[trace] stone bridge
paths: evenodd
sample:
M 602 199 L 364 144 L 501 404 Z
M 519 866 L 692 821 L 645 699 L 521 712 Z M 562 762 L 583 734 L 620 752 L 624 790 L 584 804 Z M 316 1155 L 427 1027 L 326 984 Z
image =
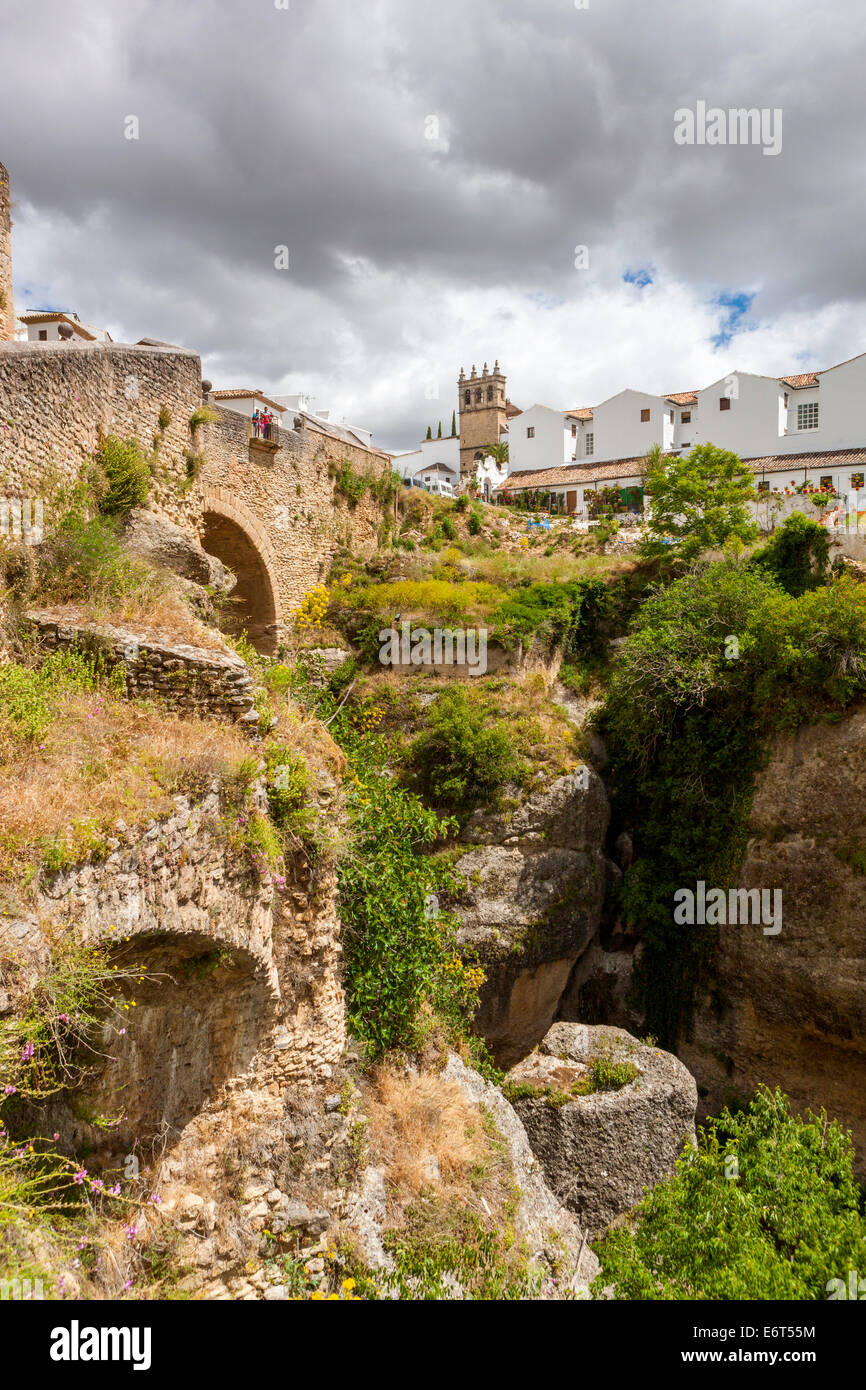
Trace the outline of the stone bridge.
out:
M 72 479 L 92 456 L 102 436 L 136 437 L 152 458 L 152 506 L 195 533 L 206 549 L 229 565 L 238 577 L 231 620 L 263 651 L 273 653 L 303 595 L 326 577 L 333 557 L 342 547 L 361 555 L 373 552 L 382 520 L 382 505 L 368 489 L 354 507 L 337 491 L 336 474 L 346 462 L 357 473 L 378 481 L 391 471 L 388 455 L 345 440 L 325 423 L 316 426 L 305 416 L 296 417 L 296 428 L 276 431 L 273 441 L 251 440 L 248 418 L 202 397 L 201 359 L 190 351 L 146 340 L 136 345 L 92 343 L 0 343 L 0 497 L 42 498 L 48 523 L 62 481 Z

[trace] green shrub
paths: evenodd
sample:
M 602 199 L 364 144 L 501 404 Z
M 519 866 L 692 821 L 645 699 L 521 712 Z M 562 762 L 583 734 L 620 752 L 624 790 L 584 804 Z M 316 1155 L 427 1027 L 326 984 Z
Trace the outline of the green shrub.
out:
M 450 517 L 446 515 L 442 519 L 440 523 L 441 534 L 447 540 L 452 541 L 456 539 L 457 533 L 453 522 Z
M 414 1050 L 424 1038 L 425 1012 L 461 1030 L 475 994 L 456 954 L 456 922 L 450 914 L 429 912 L 428 899 L 450 885 L 449 874 L 423 852 L 455 828 L 453 821 L 441 820 L 412 794 L 395 785 L 372 752 L 369 740 L 361 740 L 355 746 L 351 763 L 355 778 L 348 800 L 352 832 L 350 844 L 339 865 L 340 916 L 343 928 L 344 974 L 349 1028 L 376 1058 L 393 1049 Z
M 787 518 L 783 526 L 775 532 L 767 545 L 753 556 L 753 563 L 770 573 L 790 595 L 798 597 L 810 589 L 816 588 L 825 581 L 829 562 L 830 539 L 826 529 L 815 520 L 796 511 Z
M 143 505 L 148 496 L 151 478 L 149 464 L 138 441 L 134 438 L 123 441 L 110 434 L 102 440 L 96 455 L 96 461 L 98 472 L 104 481 L 100 488 L 99 509 L 103 514 L 123 518 L 132 510 Z
M 673 1047 L 690 1015 L 696 984 L 711 964 L 717 932 L 712 924 L 681 927 L 673 919 L 674 893 L 700 879 L 719 888 L 735 887 L 746 844 L 754 778 L 773 732 L 825 717 L 832 718 L 866 688 L 866 587 L 843 578 L 794 599 L 785 594 L 763 569 L 731 560 L 698 567 L 645 602 L 616 658 L 600 722 L 610 757 L 616 822 L 632 829 L 636 855 L 621 885 L 623 919 L 640 928 L 645 950 L 635 974 L 637 999 L 644 1006 L 646 1027 L 667 1047 Z
M 482 527 L 482 519 L 478 511 L 473 509 L 468 518 L 468 528 L 469 534 L 474 536 L 480 534 Z
M 466 511 L 469 503 L 469 499 L 467 494 L 463 493 L 457 497 L 454 503 L 454 507 L 455 511 L 462 513 Z
M 345 497 L 352 507 L 357 504 L 371 485 L 372 481 L 369 475 L 356 472 L 350 461 L 347 459 L 342 461 L 338 467 L 334 478 L 335 492 Z
M 213 424 L 220 418 L 217 413 L 213 408 L 203 405 L 194 410 L 191 414 L 189 420 L 189 430 L 194 433 L 199 426 Z
M 608 590 L 601 580 L 587 579 L 565 583 L 535 583 L 520 588 L 502 603 L 491 619 L 495 637 L 508 648 L 520 642 L 529 645 L 536 637 L 550 645 L 560 646 L 566 659 L 598 650 L 602 642 L 600 625 L 609 608 Z
M 615 1298 L 629 1300 L 826 1300 L 835 1280 L 847 1281 L 849 1271 L 866 1269 L 866 1231 L 853 1169 L 854 1150 L 849 1135 L 824 1114 L 793 1117 L 783 1093 L 762 1088 L 747 1110 L 736 1115 L 727 1110 L 701 1133 L 699 1148 L 680 1159 L 675 1177 L 653 1189 L 637 1208 L 635 1229 L 617 1228 L 596 1246 L 602 1267 L 593 1291 L 612 1285 Z
M 462 685 L 455 685 L 442 693 L 430 710 L 428 726 L 418 735 L 409 748 L 407 762 L 415 787 L 433 804 L 464 813 L 480 802 L 488 802 L 504 784 L 518 776 L 522 770 L 513 751 L 511 738 L 505 728 L 490 725 L 488 714 L 483 704 Z

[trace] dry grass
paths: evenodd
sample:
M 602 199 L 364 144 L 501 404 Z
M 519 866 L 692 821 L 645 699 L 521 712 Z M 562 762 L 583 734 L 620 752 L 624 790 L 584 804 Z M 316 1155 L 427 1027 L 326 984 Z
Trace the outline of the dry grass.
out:
M 127 703 L 102 691 L 91 694 L 68 694 L 59 698 L 57 715 L 36 747 L 8 739 L 0 741 L 0 881 L 30 882 L 45 860 L 48 845 L 53 842 L 53 854 L 69 862 L 102 848 L 104 838 L 119 819 L 131 826 L 170 812 L 173 795 L 202 792 L 215 777 L 226 774 L 250 756 L 250 745 L 235 727 L 194 719 L 184 719 L 141 705 Z
M 44 611 L 70 625 L 92 624 L 96 626 L 107 624 L 115 627 L 130 628 L 139 639 L 159 644 L 172 645 L 184 644 L 224 654 L 232 651 L 221 633 L 197 619 L 179 594 L 169 591 L 155 599 L 128 599 L 110 611 L 102 604 L 77 603 L 42 605 L 34 601 L 30 607 Z
M 450 1200 L 464 1206 L 476 1206 L 479 1176 L 491 1166 L 491 1150 L 481 1111 L 456 1084 L 433 1072 L 403 1073 L 385 1064 L 373 1071 L 364 1095 L 364 1109 L 368 1119 L 367 1137 L 372 1156 L 385 1166 L 387 1191 L 393 1207 L 392 1216 L 399 1218 L 402 1209 L 428 1189 L 447 1195 Z

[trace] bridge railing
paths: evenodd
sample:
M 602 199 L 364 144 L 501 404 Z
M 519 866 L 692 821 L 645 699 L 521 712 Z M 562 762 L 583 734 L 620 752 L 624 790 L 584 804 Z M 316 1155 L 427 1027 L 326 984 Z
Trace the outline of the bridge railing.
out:
M 276 417 L 267 422 L 251 419 L 249 425 L 249 438 L 274 442 L 278 442 L 278 434 L 279 424 Z

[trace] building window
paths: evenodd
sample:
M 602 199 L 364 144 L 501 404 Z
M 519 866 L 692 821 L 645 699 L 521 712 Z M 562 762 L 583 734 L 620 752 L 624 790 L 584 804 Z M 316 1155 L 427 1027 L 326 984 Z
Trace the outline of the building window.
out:
M 680 420 L 682 424 L 689 423 L 691 422 L 691 411 L 682 411 L 681 414 Z
M 38 341 L 47 341 L 47 330 L 38 330 Z
M 670 411 L 670 422 L 673 424 L 675 421 L 675 412 L 672 408 Z
M 594 455 L 594 432 L 588 432 L 585 437 L 585 456 L 589 457 Z
M 821 491 L 834 492 L 834 487 L 832 475 L 825 475 L 820 478 L 820 487 Z
M 719 407 L 720 411 L 730 410 L 731 406 L 731 397 L 725 396 L 719 399 Z
M 572 423 L 571 428 L 571 434 L 573 438 L 577 436 L 577 427 L 576 423 Z
M 758 494 L 769 492 L 770 487 L 770 483 L 766 480 L 758 481 L 757 490 Z
M 857 491 L 863 489 L 864 485 L 864 476 L 863 472 L 857 472 L 850 475 L 850 488 Z
M 487 400 L 492 402 L 494 398 L 494 392 L 493 387 L 488 387 L 487 394 Z
M 640 410 L 640 418 L 642 423 L 649 422 L 651 417 L 650 409 L 646 408 Z
M 527 438 L 531 439 L 535 437 L 535 427 L 527 427 Z
M 476 403 L 482 403 L 483 396 L 482 389 L 477 389 L 475 396 Z
M 471 404 L 471 392 L 466 389 L 464 397 L 464 402 L 467 406 Z
M 819 422 L 819 406 L 817 402 L 797 405 L 797 427 L 798 431 L 817 429 Z

